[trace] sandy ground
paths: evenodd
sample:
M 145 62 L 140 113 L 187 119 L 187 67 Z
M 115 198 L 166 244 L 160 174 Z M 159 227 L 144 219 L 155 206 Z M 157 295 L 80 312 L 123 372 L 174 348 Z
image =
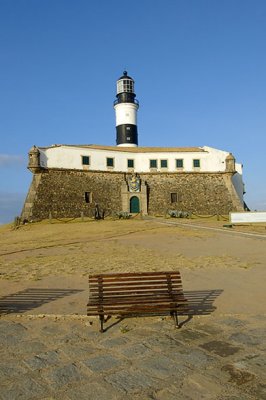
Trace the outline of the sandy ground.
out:
M 0 227 L 0 354 L 0 399 L 56 399 L 77 400 L 88 399 L 177 400 L 251 400 L 266 399 L 265 373 L 265 329 L 266 233 L 265 226 L 223 228 L 224 221 L 207 220 L 166 220 L 157 218 L 146 220 L 113 220 L 80 222 L 31 224 L 15 229 L 11 226 Z M 186 316 L 181 316 L 182 329 L 175 329 L 170 317 L 134 318 L 121 322 L 111 319 L 111 325 L 105 334 L 100 334 L 98 319 L 85 316 L 88 293 L 88 275 L 93 273 L 127 271 L 153 271 L 157 270 L 181 270 L 185 294 L 194 313 L 193 319 L 186 322 Z
M 56 314 L 86 314 L 86 305 L 88 290 L 87 278 L 89 274 L 104 272 L 177 270 L 181 271 L 185 291 L 213 291 L 214 315 L 235 314 L 254 314 L 265 313 L 266 249 L 266 233 L 265 226 L 254 227 L 247 226 L 228 229 L 222 227 L 225 221 L 206 220 L 116 220 L 59 223 L 55 222 L 51 224 L 47 222 L 26 225 L 18 229 L 6 225 L 0 228 L 0 283 L 1 297 L 13 299 L 16 295 L 16 312 Z M 220 228 L 224 231 L 215 231 L 197 228 L 192 229 L 191 225 Z M 247 236 L 237 235 L 239 231 L 259 234 L 259 236 Z M 165 225 L 165 221 L 182 225 Z M 24 308 L 20 297 L 27 303 Z M 46 289 L 46 294 L 40 290 Z

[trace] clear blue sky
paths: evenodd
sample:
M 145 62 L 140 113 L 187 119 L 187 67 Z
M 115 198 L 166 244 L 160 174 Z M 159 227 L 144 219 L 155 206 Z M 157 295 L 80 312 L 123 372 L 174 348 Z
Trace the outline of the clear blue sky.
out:
M 125 68 L 135 80 L 135 88 L 141 106 L 138 115 L 139 145 L 144 146 L 209 146 L 232 152 L 240 163 L 244 165 L 244 179 L 246 186 L 246 202 L 253 209 L 266 210 L 265 160 L 266 136 L 266 0 L 138 0 L 131 2 L 116 0 L 0 0 L 0 222 L 7 222 L 20 213 L 32 176 L 27 170 L 27 152 L 32 145 L 45 146 L 57 143 L 76 144 L 87 144 L 91 143 L 115 145 L 115 117 L 112 103 L 115 97 L 115 82 Z

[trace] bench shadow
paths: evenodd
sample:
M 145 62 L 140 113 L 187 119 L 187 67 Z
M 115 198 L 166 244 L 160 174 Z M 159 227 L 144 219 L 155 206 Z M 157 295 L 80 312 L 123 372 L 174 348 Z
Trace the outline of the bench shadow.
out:
M 212 312 L 216 310 L 216 306 L 214 306 L 215 300 L 222 294 L 223 290 L 221 289 L 215 289 L 211 290 L 204 290 L 184 291 L 184 295 L 188 302 L 188 308 L 184 314 L 185 315 L 208 315 L 212 313 Z M 179 314 L 182 315 L 182 312 Z
M 75 294 L 83 291 L 84 290 L 70 289 L 51 289 L 33 288 L 29 288 L 0 298 L 0 314 L 22 313 L 32 309 L 37 308 L 46 303 L 57 300 L 61 298 Z
M 215 300 L 222 294 L 223 290 L 221 289 L 215 289 L 211 290 L 205 290 L 183 291 L 184 295 L 187 301 L 187 304 L 184 310 L 178 312 L 178 316 L 188 316 L 185 320 L 179 323 L 179 328 L 188 323 L 194 316 L 199 315 L 209 315 L 216 310 L 217 307 L 214 304 Z M 118 324 L 126 318 L 137 317 L 146 316 L 144 317 L 164 316 L 170 314 L 163 313 L 157 312 L 159 313 L 146 314 L 142 314 L 119 316 L 117 318 L 113 323 L 106 327 L 105 326 L 104 332 L 108 331 L 111 328 Z M 106 323 L 111 317 L 107 317 L 105 320 Z
M 216 310 L 217 306 L 214 306 L 214 302 L 218 296 L 222 295 L 223 289 L 214 289 L 211 290 L 184 291 L 184 295 L 188 303 L 185 311 L 182 311 L 177 315 L 182 316 L 187 316 L 187 319 L 178 324 L 180 328 L 191 320 L 193 316 L 200 315 L 209 315 Z

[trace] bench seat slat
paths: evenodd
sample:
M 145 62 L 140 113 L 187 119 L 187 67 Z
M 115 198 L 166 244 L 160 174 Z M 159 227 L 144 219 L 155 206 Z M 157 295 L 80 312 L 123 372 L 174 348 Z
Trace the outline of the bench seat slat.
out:
M 92 288 L 96 288 L 100 285 L 107 288 L 110 287 L 121 287 L 126 286 L 126 287 L 143 285 L 144 286 L 150 286 L 167 285 L 168 282 L 165 280 L 154 281 L 148 280 L 143 280 L 139 281 L 133 281 L 129 282 L 125 281 L 121 282 L 115 281 L 106 283 L 105 281 L 101 282 L 90 283 L 90 287 Z M 178 285 L 182 286 L 182 284 L 181 280 L 176 280 L 172 279 L 171 281 L 171 285 Z
M 165 271 L 161 272 L 146 272 L 126 273 L 109 273 L 97 274 L 89 275 L 89 280 L 96 278 L 109 279 L 123 278 L 122 279 L 129 277 L 135 278 L 148 276 L 147 277 L 151 278 L 154 276 L 165 276 L 169 274 L 173 276 L 180 276 L 180 272 L 178 271 Z
M 154 286 L 154 287 L 158 286 L 162 286 L 166 287 L 167 285 L 172 286 L 176 286 L 178 285 L 182 287 L 182 282 L 180 281 L 169 281 L 171 282 L 163 281 L 151 281 L 139 282 L 135 281 L 137 282 L 116 282 L 111 284 L 107 284 L 104 282 L 100 282 L 96 284 L 90 284 L 90 288 L 97 289 L 100 287 L 106 288 L 106 289 L 110 288 L 121 287 L 126 287 L 128 288 L 136 286 L 138 287 L 145 286 Z
M 88 314 L 86 315 L 96 315 L 99 313 L 107 315 L 111 314 L 110 313 L 119 315 L 121 312 L 125 312 L 129 313 L 134 311 L 140 313 L 145 310 L 146 312 L 148 311 L 156 313 L 158 311 L 166 310 L 171 311 L 184 311 L 188 309 L 185 305 L 181 305 L 181 306 L 177 308 L 177 307 L 178 306 L 169 304 L 165 305 L 160 305 L 160 304 L 155 307 L 150 307 L 146 306 L 140 307 L 133 306 L 121 307 L 116 307 L 105 309 L 95 307 L 94 309 L 88 309 Z
M 130 287 L 121 286 L 119 289 L 118 287 L 112 288 L 106 288 L 103 286 L 100 290 L 101 291 L 102 290 L 106 293 L 118 293 L 123 291 L 128 292 L 137 292 L 142 291 L 140 292 L 149 291 L 154 291 L 154 292 L 162 290 L 166 292 L 170 292 L 171 291 L 171 287 L 170 286 L 169 290 L 166 285 L 154 286 L 147 286 L 142 285 L 138 286 L 128 286 Z M 172 288 L 173 291 L 180 289 L 181 289 L 182 285 L 173 285 Z M 90 293 L 96 293 L 99 291 L 99 288 L 90 288 Z
M 135 304 L 147 304 L 149 300 L 146 299 L 142 301 L 142 300 L 137 299 L 135 300 L 127 300 L 118 302 L 106 303 L 108 302 L 103 303 L 97 302 L 98 303 L 93 303 L 88 305 L 88 308 L 97 307 L 106 308 L 114 306 L 121 306 L 119 305 L 125 306 Z M 172 302 L 166 299 L 164 300 L 155 300 L 150 302 L 149 304 L 156 307 L 157 304 L 176 304 L 177 307 L 180 304 L 187 303 L 185 299 L 181 300 L 181 299 L 177 301 L 178 300 L 173 299 Z
M 159 297 L 153 297 L 155 298 L 143 296 L 141 297 L 130 297 L 111 299 L 92 299 L 92 301 L 87 305 L 90 306 L 100 305 L 103 307 L 114 304 L 128 304 L 139 303 L 141 304 L 146 302 L 147 303 L 153 304 L 163 302 L 173 303 L 171 302 L 179 303 L 183 301 L 184 301 L 184 297 L 177 298 L 177 297 L 168 298 L 164 296 L 160 299 Z
M 186 298 L 181 294 L 183 293 L 170 295 L 166 294 L 155 295 L 147 294 L 135 295 L 129 296 L 131 295 L 108 297 L 91 297 L 88 304 L 99 304 L 97 303 L 105 304 L 109 304 L 122 302 L 127 301 L 127 302 L 138 301 L 142 302 L 147 301 L 145 302 L 156 301 L 166 301 L 170 302 L 174 301 L 177 302 L 182 300 Z
M 170 293 L 166 291 L 158 291 L 154 292 L 142 291 L 136 291 L 134 292 L 126 292 L 118 293 L 120 292 L 113 293 L 109 293 L 105 295 L 101 295 L 101 294 L 95 296 L 91 296 L 91 299 L 113 299 L 122 299 L 126 297 L 131 298 L 136 298 L 140 297 L 144 298 L 145 296 L 150 298 L 157 297 L 166 296 L 170 298 L 174 296 L 175 298 L 183 292 L 179 291 L 181 292 L 176 292 Z
M 139 283 L 144 282 L 166 282 L 167 280 L 166 278 L 162 279 L 162 277 L 158 277 L 153 279 L 148 277 L 144 278 L 140 277 L 141 278 L 136 278 L 118 279 L 106 279 L 108 278 L 99 279 L 101 278 L 90 280 L 90 284 L 93 285 L 93 284 L 97 284 L 100 282 L 105 284 L 126 283 L 135 282 Z M 169 280 L 170 280 L 173 282 L 182 282 L 181 278 L 179 277 L 173 277 L 169 276 Z
M 86 315 L 94 315 L 99 313 L 107 315 L 119 315 L 122 313 L 126 314 L 134 313 L 138 313 L 140 314 L 146 312 L 150 312 L 155 313 L 159 311 L 174 311 L 178 310 L 181 311 L 185 311 L 186 309 L 187 308 L 181 306 L 177 308 L 176 305 L 173 305 L 170 304 L 166 305 L 158 305 L 155 307 L 150 307 L 146 305 L 142 307 L 133 306 L 131 307 L 125 307 L 104 309 L 96 308 L 92 310 L 88 310 L 88 314 Z
M 118 310 L 122 310 L 126 309 L 127 310 L 135 308 L 133 307 L 138 307 L 138 309 L 147 308 L 155 311 L 160 308 L 171 309 L 169 308 L 177 310 L 181 308 L 187 307 L 187 303 L 186 302 L 180 303 L 164 303 L 158 302 L 160 303 L 153 303 L 149 305 L 146 304 L 148 303 L 137 303 L 115 304 L 107 306 L 96 305 L 92 307 L 88 307 L 88 312 L 93 312 L 96 310 L 101 311 L 107 314 L 111 311 Z
M 119 304 L 139 304 L 146 303 L 151 304 L 164 303 L 171 304 L 169 303 L 174 303 L 178 304 L 179 303 L 186 302 L 186 299 L 183 297 L 170 299 L 166 297 L 160 298 L 154 298 L 148 297 L 138 298 L 132 297 L 134 298 L 125 297 L 124 299 L 119 298 L 116 300 L 111 301 L 113 300 L 107 301 L 109 300 L 98 301 L 98 299 L 95 301 L 92 300 L 88 305 L 88 307 L 92 307 L 100 305 L 102 307 L 106 307 Z

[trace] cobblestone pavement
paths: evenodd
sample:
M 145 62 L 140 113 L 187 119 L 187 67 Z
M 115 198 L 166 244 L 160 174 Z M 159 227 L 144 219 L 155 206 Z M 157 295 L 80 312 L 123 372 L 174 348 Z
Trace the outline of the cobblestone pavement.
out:
M 36 399 L 40 400 L 127 399 L 188 400 L 208 399 L 213 400 L 231 400 L 266 399 L 266 362 L 263 351 L 265 351 L 265 317 L 260 315 L 256 316 L 198 316 L 183 325 L 181 329 L 175 329 L 171 319 L 167 317 L 135 318 L 122 320 L 112 319 L 106 324 L 112 327 L 102 334 L 98 332 L 98 321 L 79 316 L 17 315 L 4 315 L 0 319 L 1 366 L 0 371 L 0 398 L 4 400 L 25 400 Z

